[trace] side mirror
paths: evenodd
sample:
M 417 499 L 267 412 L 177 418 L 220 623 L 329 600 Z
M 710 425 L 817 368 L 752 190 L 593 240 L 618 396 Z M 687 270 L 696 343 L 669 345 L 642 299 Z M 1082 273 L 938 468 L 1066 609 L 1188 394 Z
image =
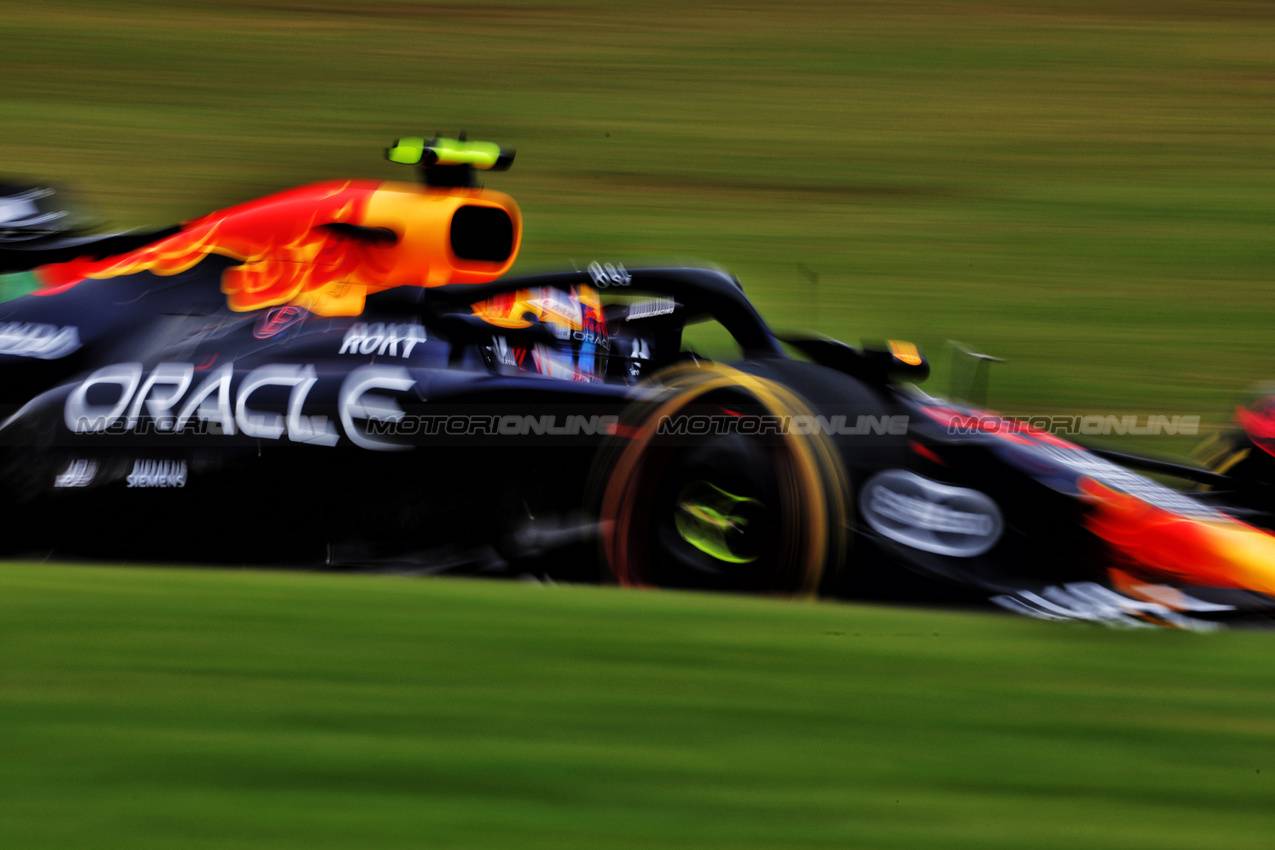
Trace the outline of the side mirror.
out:
M 881 385 L 900 382 L 920 383 L 930 375 L 929 362 L 914 344 L 896 340 L 889 341 L 882 348 L 867 343 L 860 349 L 827 337 L 789 334 L 778 336 L 783 342 L 792 346 L 815 362 L 869 383 Z

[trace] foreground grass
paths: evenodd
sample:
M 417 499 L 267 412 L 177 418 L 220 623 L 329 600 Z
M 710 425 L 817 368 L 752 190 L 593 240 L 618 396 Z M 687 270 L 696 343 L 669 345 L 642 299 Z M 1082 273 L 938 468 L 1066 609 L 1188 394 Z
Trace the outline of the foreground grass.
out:
M 1275 794 L 1275 681 L 1268 635 L 1125 632 L 997 617 L 607 589 L 276 573 L 7 565 L 0 578 L 0 847 L 732 847 L 1268 847 Z

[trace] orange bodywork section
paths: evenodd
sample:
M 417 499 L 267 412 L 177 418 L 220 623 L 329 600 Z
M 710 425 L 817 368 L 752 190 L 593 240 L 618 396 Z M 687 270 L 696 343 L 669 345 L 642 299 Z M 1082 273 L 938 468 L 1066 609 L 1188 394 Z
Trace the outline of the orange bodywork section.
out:
M 243 312 L 278 305 L 295 305 L 321 316 L 350 316 L 362 313 L 366 295 L 398 286 L 436 286 L 454 283 L 483 283 L 505 274 L 516 259 L 521 235 L 521 216 L 515 201 L 505 194 L 479 189 L 434 189 L 412 184 L 375 181 L 335 181 L 308 185 L 223 210 L 187 223 L 181 232 L 128 254 L 99 261 L 80 261 L 49 268 L 43 279 L 51 286 L 68 286 L 83 278 L 108 278 L 148 271 L 158 275 L 173 275 L 189 270 L 211 253 L 240 261 L 222 273 L 221 286 L 231 310 Z M 463 205 L 503 209 L 512 222 L 512 251 L 502 263 L 463 259 L 452 253 L 451 218 Z M 325 225 L 346 225 L 371 229 L 364 238 Z
M 1112 490 L 1090 479 L 1080 479 L 1082 495 L 1095 504 L 1086 526 L 1122 557 L 1121 568 L 1142 576 L 1188 586 L 1243 589 L 1275 595 L 1275 536 L 1231 518 L 1203 519 L 1183 516 L 1152 505 L 1134 496 Z

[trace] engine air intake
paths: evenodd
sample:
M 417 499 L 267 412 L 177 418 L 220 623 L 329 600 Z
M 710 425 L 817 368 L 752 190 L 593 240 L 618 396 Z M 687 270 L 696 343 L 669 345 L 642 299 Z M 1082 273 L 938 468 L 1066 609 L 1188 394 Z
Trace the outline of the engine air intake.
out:
M 466 205 L 460 207 L 453 216 L 450 229 L 450 241 L 452 252 L 460 259 L 501 263 L 509 259 L 514 248 L 514 225 L 506 210 L 494 207 Z

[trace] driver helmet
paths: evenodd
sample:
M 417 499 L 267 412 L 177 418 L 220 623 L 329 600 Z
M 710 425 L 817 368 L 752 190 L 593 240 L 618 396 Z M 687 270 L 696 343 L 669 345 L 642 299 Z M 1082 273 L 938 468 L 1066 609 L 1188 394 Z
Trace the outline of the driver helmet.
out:
M 601 300 L 596 290 L 585 284 L 567 290 L 551 287 L 540 287 L 510 292 L 471 306 L 474 314 L 496 328 L 526 328 L 538 321 L 549 327 L 558 339 L 557 343 L 511 344 L 496 331 L 493 343 L 498 361 L 519 371 L 534 372 L 548 377 L 579 382 L 598 382 L 605 377 L 609 341 Z

